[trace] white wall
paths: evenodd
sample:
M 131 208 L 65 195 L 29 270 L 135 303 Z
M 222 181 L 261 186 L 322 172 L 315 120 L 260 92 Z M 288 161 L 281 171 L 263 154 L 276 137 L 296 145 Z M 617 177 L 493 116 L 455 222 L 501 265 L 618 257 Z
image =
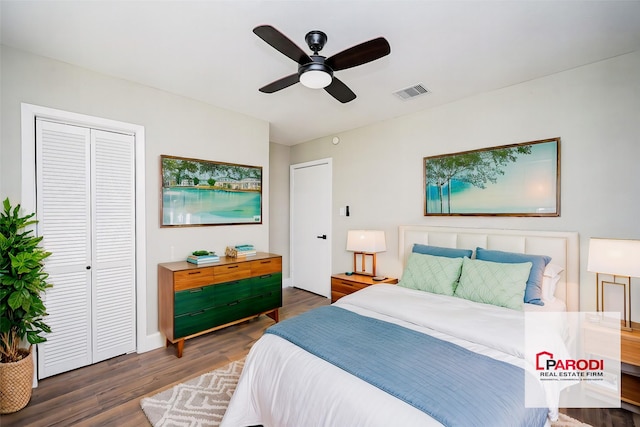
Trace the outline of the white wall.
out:
M 341 141 L 337 146 L 331 143 L 332 135 L 292 147 L 290 154 L 291 164 L 327 157 L 333 157 L 333 272 L 351 271 L 351 256 L 344 250 L 347 229 L 372 228 L 386 230 L 388 251 L 378 256 L 379 273 L 398 277 L 402 271 L 397 252 L 397 226 L 403 224 L 419 224 L 498 228 L 578 231 L 581 239 L 581 309 L 595 311 L 595 275 L 586 271 L 589 237 L 640 238 L 639 216 L 640 212 L 640 169 L 637 165 L 640 154 L 640 51 L 631 54 L 484 94 L 432 109 L 339 134 Z M 423 157 L 548 138 L 561 137 L 561 216 L 555 218 L 423 217 Z M 632 288 L 633 320 L 640 323 L 640 284 L 636 280 Z M 350 206 L 351 217 L 339 216 L 339 207 Z
M 88 70 L 2 46 L 1 57 L 1 134 L 0 193 L 3 199 L 8 196 L 14 204 L 21 201 L 21 168 L 20 106 L 22 102 L 145 126 L 146 138 L 145 166 L 146 170 L 146 223 L 147 317 L 147 334 L 152 335 L 158 332 L 157 289 L 157 263 L 184 259 L 192 250 L 205 249 L 223 252 L 226 245 L 251 242 L 261 251 L 269 251 L 269 160 L 268 123 L 159 90 L 92 72 Z M 176 228 L 160 228 L 160 154 L 263 166 L 263 224 Z
M 283 286 L 289 286 L 289 238 L 290 232 L 289 219 L 290 215 L 289 206 L 289 193 L 290 189 L 289 180 L 290 171 L 289 170 L 290 160 L 289 158 L 290 148 L 280 144 L 270 143 L 270 201 L 269 248 L 270 252 L 283 255 Z

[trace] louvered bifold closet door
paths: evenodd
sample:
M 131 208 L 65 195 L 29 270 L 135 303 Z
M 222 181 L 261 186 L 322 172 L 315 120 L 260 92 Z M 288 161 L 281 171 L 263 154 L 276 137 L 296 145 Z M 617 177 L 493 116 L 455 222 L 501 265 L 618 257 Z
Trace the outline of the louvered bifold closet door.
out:
M 92 171 L 93 203 L 93 262 L 92 266 L 93 298 L 93 363 L 135 350 L 135 229 L 134 144 L 134 136 L 94 130 L 91 132 L 93 165 Z
M 37 214 L 39 221 L 39 235 L 43 236 L 43 247 L 52 253 L 44 265 L 54 287 L 46 291 L 45 302 L 49 315 L 44 319 L 52 327 L 52 333 L 47 335 L 48 341 L 38 346 L 38 378 L 43 378 L 104 360 L 122 354 L 135 351 L 135 219 L 134 136 L 39 120 L 36 120 Z
M 90 130 L 85 128 L 41 121 L 36 122 L 37 176 L 37 211 L 39 235 L 45 236 L 41 245 L 52 254 L 46 261 L 45 268 L 49 275 L 49 282 L 54 286 L 46 291 L 45 302 L 49 315 L 44 319 L 53 332 L 47 335 L 48 341 L 38 346 L 38 377 L 43 378 L 90 364 L 92 359 L 91 340 L 91 311 L 90 272 L 91 259 L 90 148 Z

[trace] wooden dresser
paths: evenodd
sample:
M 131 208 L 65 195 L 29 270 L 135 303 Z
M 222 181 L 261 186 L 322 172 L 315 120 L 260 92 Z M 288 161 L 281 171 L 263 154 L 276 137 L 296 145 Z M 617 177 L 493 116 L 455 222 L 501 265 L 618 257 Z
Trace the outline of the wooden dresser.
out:
M 166 345 L 177 343 L 177 356 L 181 358 L 185 340 L 264 314 L 278 321 L 278 310 L 282 305 L 282 256 L 266 253 L 258 253 L 257 255 L 243 258 L 220 257 L 220 262 L 203 265 L 195 265 L 184 261 L 158 264 L 159 323 L 161 332 L 166 336 Z

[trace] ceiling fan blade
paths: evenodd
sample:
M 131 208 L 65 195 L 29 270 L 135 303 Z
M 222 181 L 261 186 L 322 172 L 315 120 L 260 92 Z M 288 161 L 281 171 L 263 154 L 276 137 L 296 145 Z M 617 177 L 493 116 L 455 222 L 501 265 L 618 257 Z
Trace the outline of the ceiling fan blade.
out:
M 280 52 L 300 64 L 312 62 L 311 58 L 304 51 L 288 38 L 272 26 L 268 25 L 264 25 L 253 28 L 253 32 L 267 43 Z
M 299 75 L 297 73 L 287 76 L 268 84 L 258 90 L 264 93 L 273 93 L 288 87 L 294 84 L 299 82 Z
M 385 38 L 379 37 L 349 48 L 330 57 L 325 60 L 325 64 L 329 65 L 334 71 L 337 71 L 350 68 L 373 61 L 389 54 L 390 52 L 390 46 Z
M 351 101 L 355 99 L 356 97 L 355 93 L 348 88 L 344 83 L 334 76 L 330 85 L 324 88 L 326 92 L 327 92 L 331 95 L 336 99 L 342 103 L 346 103 Z

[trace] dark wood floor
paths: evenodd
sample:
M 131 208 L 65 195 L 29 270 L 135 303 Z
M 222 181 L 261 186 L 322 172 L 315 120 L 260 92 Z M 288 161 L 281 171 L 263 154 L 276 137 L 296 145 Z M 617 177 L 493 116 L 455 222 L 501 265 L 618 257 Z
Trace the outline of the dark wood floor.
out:
M 33 392 L 30 403 L 23 409 L 13 414 L 0 416 L 0 426 L 88 426 L 150 426 L 140 407 L 140 399 L 176 384 L 210 371 L 245 356 L 254 342 L 261 336 L 266 328 L 273 324 L 273 320 L 263 315 L 256 319 L 189 340 L 185 344 L 183 358 L 176 358 L 174 347 L 157 349 L 141 354 L 129 354 L 42 380 Z M 331 302 L 326 298 L 294 288 L 285 288 L 283 294 L 283 307 L 280 311 L 280 319 L 291 317 L 318 306 L 327 305 Z
M 567 408 L 560 411 L 571 417 L 577 419 L 594 427 L 640 427 L 640 415 L 628 411 L 623 409 L 612 408 L 608 409 L 588 408 Z
M 31 426 L 35 427 L 46 426 L 149 426 L 148 422 L 139 404 L 141 398 L 155 394 L 159 391 L 222 366 L 247 354 L 251 346 L 274 321 L 264 316 L 259 318 L 187 341 L 182 359 L 175 358 L 175 348 L 162 348 L 145 353 L 124 355 L 93 365 L 42 380 L 34 391 L 29 405 L 17 413 L 0 416 L 0 426 Z M 595 427 L 640 427 L 640 417 L 624 410 L 579 409 L 562 411 Z M 283 295 L 284 305 L 280 312 L 281 319 L 291 317 L 315 307 L 329 304 L 328 299 L 295 288 L 286 288 Z

